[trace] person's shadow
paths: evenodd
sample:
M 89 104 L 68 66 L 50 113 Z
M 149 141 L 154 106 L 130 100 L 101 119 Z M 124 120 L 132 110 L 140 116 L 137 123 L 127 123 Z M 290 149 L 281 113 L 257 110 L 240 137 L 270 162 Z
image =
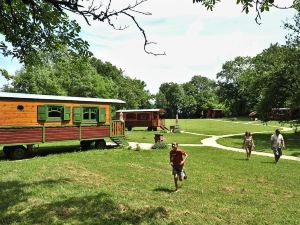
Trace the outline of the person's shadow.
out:
M 159 188 L 155 188 L 153 191 L 157 192 L 161 192 L 170 193 L 174 192 L 174 189 L 172 189 L 165 187 L 157 187 Z

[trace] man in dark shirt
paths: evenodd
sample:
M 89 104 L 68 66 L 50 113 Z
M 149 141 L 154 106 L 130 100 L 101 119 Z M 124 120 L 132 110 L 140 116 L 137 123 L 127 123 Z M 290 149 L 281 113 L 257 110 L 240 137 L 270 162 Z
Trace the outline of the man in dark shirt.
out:
M 170 152 L 170 163 L 173 169 L 173 173 L 175 186 L 175 191 L 178 191 L 178 178 L 181 182 L 182 180 L 183 179 L 187 179 L 187 177 L 183 169 L 184 163 L 188 156 L 186 152 L 178 148 L 178 143 L 174 142 L 172 144 L 172 149 Z

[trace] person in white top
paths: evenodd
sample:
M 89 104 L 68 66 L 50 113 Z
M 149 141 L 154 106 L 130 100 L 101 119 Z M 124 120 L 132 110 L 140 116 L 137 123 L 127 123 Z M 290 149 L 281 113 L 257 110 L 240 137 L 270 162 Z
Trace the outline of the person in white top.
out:
M 280 157 L 282 154 L 282 149 L 285 148 L 285 144 L 283 136 L 280 133 L 279 129 L 276 129 L 274 134 L 271 137 L 271 147 L 274 153 L 275 159 L 275 163 L 277 163 L 280 158 Z

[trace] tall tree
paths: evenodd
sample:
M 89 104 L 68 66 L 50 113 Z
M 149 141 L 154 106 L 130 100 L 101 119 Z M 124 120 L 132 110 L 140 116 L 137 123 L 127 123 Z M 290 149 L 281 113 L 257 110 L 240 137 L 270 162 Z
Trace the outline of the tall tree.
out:
M 11 80 L 11 84 L 4 87 L 4 91 L 27 93 L 43 94 L 64 95 L 70 96 L 93 97 L 108 98 L 115 94 L 115 85 L 111 79 L 98 75 L 94 67 L 91 66 L 88 60 L 69 53 L 65 50 L 61 50 L 60 52 L 41 54 L 42 63 L 38 64 L 25 66 L 14 76 L 7 77 Z
M 158 94 L 156 96 L 157 107 L 162 108 L 162 107 L 166 109 L 168 117 L 175 118 L 176 113 L 178 112 L 182 112 L 183 105 L 184 99 L 185 94 L 183 89 L 179 84 L 171 82 L 172 83 L 164 83 L 160 86 Z M 164 103 L 164 105 L 161 104 Z
M 252 65 L 250 57 L 237 57 L 232 61 L 228 61 L 223 64 L 222 69 L 217 75 L 219 90 L 218 89 L 220 99 L 225 105 L 233 115 L 244 115 L 248 112 L 247 105 L 247 100 L 244 95 L 240 94 L 240 78 L 244 73 L 250 69 Z
M 192 113 L 189 117 L 192 115 L 194 117 L 199 117 L 202 113 L 202 112 L 207 110 L 209 108 L 223 108 L 219 102 L 217 94 L 217 85 L 215 81 L 203 76 L 199 75 L 192 77 L 191 81 L 187 82 L 182 85 L 184 89 L 186 97 L 187 96 L 193 97 L 195 104 L 193 110 L 190 106 L 186 111 L 187 111 L 193 112 Z

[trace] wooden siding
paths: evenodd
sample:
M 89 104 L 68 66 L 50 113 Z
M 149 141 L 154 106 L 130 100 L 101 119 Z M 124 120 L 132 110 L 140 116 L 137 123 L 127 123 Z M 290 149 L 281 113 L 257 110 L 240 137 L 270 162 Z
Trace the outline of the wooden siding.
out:
M 142 111 L 140 112 L 123 112 L 123 118 L 125 121 L 125 126 L 128 127 L 157 127 L 161 126 L 161 119 L 159 118 L 159 114 L 156 112 L 152 112 Z M 148 119 L 144 120 L 138 119 L 139 115 L 141 115 L 142 114 L 148 114 Z M 127 114 L 136 114 L 135 119 L 133 118 L 127 118 Z M 117 118 L 120 118 L 120 112 L 117 112 Z
M 45 130 L 45 140 L 46 142 L 50 141 L 54 141 L 71 140 L 79 140 L 80 138 L 80 128 L 78 127 L 46 127 Z
M 129 121 L 125 120 L 125 126 L 128 127 L 150 127 L 152 126 L 152 122 L 151 120 L 149 121 L 136 121 L 138 120 L 133 121 Z
M 110 127 L 108 126 L 84 126 L 86 127 L 81 127 L 81 138 L 84 139 L 98 139 L 111 136 L 110 135 Z
M 120 121 L 113 121 L 112 124 L 112 132 L 111 136 L 121 136 L 125 135 L 124 128 L 124 122 Z
M 1 129 L 0 127 L 0 144 L 6 144 L 25 143 L 31 143 L 42 142 L 42 128 L 5 128 Z
M 78 106 L 100 106 L 106 108 L 106 120 L 105 125 L 110 123 L 110 104 L 92 103 L 71 102 L 57 101 L 42 101 L 14 99 L 0 99 L 0 126 L 36 126 L 45 125 L 49 126 L 50 125 L 57 126 L 61 125 L 65 126 L 77 124 L 73 122 L 73 107 Z M 37 105 L 43 105 L 47 103 L 48 105 L 55 104 L 67 106 L 71 106 L 71 121 L 49 122 L 43 122 L 37 120 Z M 24 108 L 23 112 L 17 109 L 18 105 L 22 105 Z

